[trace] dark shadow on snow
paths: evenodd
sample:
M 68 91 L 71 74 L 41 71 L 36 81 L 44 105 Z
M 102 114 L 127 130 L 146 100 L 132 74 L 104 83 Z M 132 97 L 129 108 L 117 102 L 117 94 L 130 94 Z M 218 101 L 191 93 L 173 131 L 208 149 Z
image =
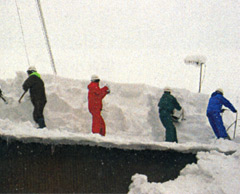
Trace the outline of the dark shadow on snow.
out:
M 111 149 L 102 147 L 81 145 L 70 145 L 31 143 L 24 143 L 19 140 L 12 140 L 8 142 L 1 137 L 0 142 L 0 193 L 127 193 L 129 185 L 131 184 L 131 178 L 135 173 L 146 174 L 149 182 L 163 182 L 177 178 L 181 169 L 183 169 L 188 163 L 197 163 L 196 155 L 177 152 L 173 151 L 141 150 L 127 150 L 112 148 Z

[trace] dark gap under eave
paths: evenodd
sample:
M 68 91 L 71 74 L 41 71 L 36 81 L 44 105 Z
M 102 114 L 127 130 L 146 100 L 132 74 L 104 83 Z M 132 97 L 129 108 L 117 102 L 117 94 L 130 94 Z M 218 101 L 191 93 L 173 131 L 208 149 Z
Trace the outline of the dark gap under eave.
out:
M 95 146 L 77 145 L 72 145 L 32 143 L 25 143 L 20 140 L 12 140 L 8 143 L 5 139 L 0 138 L 0 193 L 127 193 L 129 185 L 131 184 L 131 177 L 137 173 L 146 175 L 149 182 L 163 182 L 177 178 L 181 170 L 188 164 L 197 162 L 196 154 L 182 153 L 171 150 L 166 151 L 152 150 L 127 150 L 115 148 L 107 148 Z

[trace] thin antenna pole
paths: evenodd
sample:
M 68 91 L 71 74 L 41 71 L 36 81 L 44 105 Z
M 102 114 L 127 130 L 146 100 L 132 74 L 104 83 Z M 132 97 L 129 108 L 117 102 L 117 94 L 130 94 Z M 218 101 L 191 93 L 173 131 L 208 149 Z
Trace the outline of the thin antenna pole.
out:
M 47 45 L 50 58 L 53 70 L 56 76 L 57 73 L 54 60 L 50 44 L 48 35 L 45 22 L 43 15 L 42 9 L 41 7 L 40 0 L 36 0 L 37 4 L 40 17 L 42 24 L 42 28 L 44 32 L 45 38 Z
M 15 1 L 16 7 L 18 16 L 21 29 L 21 30 L 23 41 L 24 46 L 27 60 L 28 64 L 29 67 L 30 65 L 30 63 L 28 54 L 26 46 L 25 38 L 23 29 L 20 15 L 19 10 L 19 8 L 16 0 Z
M 200 74 L 199 87 L 199 93 L 201 93 L 201 89 L 202 77 L 202 69 L 203 63 L 200 63 Z

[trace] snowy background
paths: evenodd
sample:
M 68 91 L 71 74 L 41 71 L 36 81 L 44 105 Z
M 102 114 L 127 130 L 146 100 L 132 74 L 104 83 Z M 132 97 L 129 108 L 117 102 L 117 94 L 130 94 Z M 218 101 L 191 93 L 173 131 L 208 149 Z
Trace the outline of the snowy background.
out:
M 121 0 L 121 2 L 113 0 L 41 0 L 42 7 L 58 74 L 58 76 L 53 76 L 51 66 L 35 0 L 0 0 L 0 73 L 1 77 L 0 84 L 9 104 L 0 103 L 0 134 L 12 136 L 19 138 L 28 138 L 32 141 L 52 141 L 56 139 L 69 143 L 76 143 L 80 141 L 86 144 L 133 149 L 172 149 L 184 152 L 197 152 L 198 163 L 186 166 L 176 180 L 163 183 L 149 183 L 145 175 L 133 175 L 131 184 L 129 189 L 130 193 L 197 193 L 237 194 L 240 190 L 240 153 L 239 149 L 240 137 L 238 127 L 235 141 L 216 140 L 205 115 L 207 103 L 210 94 L 217 88 L 223 88 L 226 97 L 240 110 L 239 67 L 240 55 L 239 39 L 240 29 L 240 0 L 210 0 L 206 1 L 198 0 Z M 32 120 L 32 106 L 27 94 L 20 105 L 17 101 L 23 92 L 21 87 L 23 82 L 27 77 L 25 71 L 31 65 L 35 65 L 45 82 L 48 101 L 45 111 L 47 129 L 37 130 Z M 158 118 L 157 102 L 162 94 L 162 89 L 167 85 L 173 88 L 173 92 L 185 110 L 186 120 L 180 124 L 176 124 L 178 134 L 179 144 L 163 142 L 164 138 L 164 130 Z M 103 114 L 107 127 L 107 133 L 106 138 L 91 134 L 91 117 L 87 109 L 87 85 L 92 74 L 98 74 L 102 80 L 102 85 L 109 84 L 112 93 L 104 99 L 104 107 Z M 203 77 L 202 94 L 198 94 L 199 68 L 192 65 L 184 64 L 184 57 L 197 54 L 206 56 L 207 62 L 203 69 Z M 229 111 L 224 113 L 225 126 L 229 126 L 235 119 L 235 115 Z M 233 136 L 233 127 L 228 133 Z
M 201 0 L 122 0 L 121 2 L 113 0 L 41 0 L 42 9 L 58 74 L 63 77 L 88 80 L 92 74 L 98 74 L 102 79 L 120 83 L 141 83 L 163 88 L 167 85 L 179 88 L 185 88 L 193 92 L 198 92 L 199 68 L 184 64 L 184 57 L 191 55 L 204 55 L 207 59 L 203 83 L 202 92 L 208 94 L 220 87 L 230 96 L 236 96 L 235 102 L 240 93 L 236 84 L 239 80 L 240 62 L 239 36 L 240 32 L 240 5 L 239 0 L 210 0 L 206 2 Z M 52 70 L 43 33 L 42 26 L 35 0 L 0 0 L 0 67 L 1 78 L 14 78 L 16 71 L 25 71 L 30 65 L 35 65 L 40 72 L 51 74 Z M 25 41 L 27 53 L 24 46 L 23 35 Z M 20 25 L 17 8 L 21 19 Z M 21 26 L 23 30 L 22 36 Z
M 47 96 L 48 102 L 44 111 L 46 120 L 47 127 L 41 130 L 37 129 L 32 117 L 32 105 L 29 98 L 29 93 L 25 96 L 21 104 L 17 102 L 22 93 L 21 85 L 27 77 L 26 72 L 18 72 L 14 79 L 0 80 L 0 83 L 5 96 L 9 103 L 8 106 L 0 100 L 0 134 L 3 136 L 12 136 L 26 141 L 35 142 L 52 143 L 56 139 L 58 143 L 71 144 L 96 145 L 107 147 L 114 147 L 124 149 L 143 149 L 166 150 L 170 149 L 186 153 L 197 153 L 198 163 L 194 164 L 188 165 L 182 170 L 180 175 L 176 180 L 163 183 L 149 183 L 145 175 L 133 175 L 132 180 L 133 181 L 129 188 L 129 193 L 134 193 L 138 194 L 145 193 L 194 193 L 235 194 L 239 192 L 240 188 L 240 145 L 240 132 L 237 128 L 236 138 L 232 141 L 216 139 L 208 123 L 206 115 L 206 108 L 208 100 L 208 95 L 196 93 L 192 93 L 184 89 L 177 89 L 173 88 L 173 94 L 181 104 L 185 111 L 185 120 L 176 124 L 179 144 L 174 143 L 164 142 L 165 131 L 158 117 L 158 109 L 157 104 L 163 92 L 163 89 L 141 84 L 123 84 L 101 81 L 101 86 L 108 84 L 112 92 L 105 97 L 103 115 L 107 128 L 107 132 L 105 137 L 91 133 L 91 117 L 87 107 L 87 86 L 90 81 L 75 80 L 42 74 L 42 78 L 45 82 Z M 224 116 L 225 125 L 228 126 L 235 120 L 235 114 L 229 111 L 225 111 Z M 233 138 L 234 127 L 229 128 L 229 135 Z

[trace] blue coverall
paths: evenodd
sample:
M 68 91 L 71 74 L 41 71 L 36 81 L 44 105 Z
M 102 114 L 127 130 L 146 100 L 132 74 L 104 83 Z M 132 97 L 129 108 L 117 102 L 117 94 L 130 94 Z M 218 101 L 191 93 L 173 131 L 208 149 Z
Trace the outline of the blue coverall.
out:
M 237 112 L 237 111 L 234 107 L 222 94 L 222 93 L 215 91 L 217 92 L 212 93 L 211 97 L 209 100 L 208 106 L 207 109 L 207 116 L 211 126 L 217 138 L 229 138 L 229 137 L 224 126 L 221 114 L 220 114 L 222 111 L 222 105 L 226 106 L 227 107 L 233 112 Z

